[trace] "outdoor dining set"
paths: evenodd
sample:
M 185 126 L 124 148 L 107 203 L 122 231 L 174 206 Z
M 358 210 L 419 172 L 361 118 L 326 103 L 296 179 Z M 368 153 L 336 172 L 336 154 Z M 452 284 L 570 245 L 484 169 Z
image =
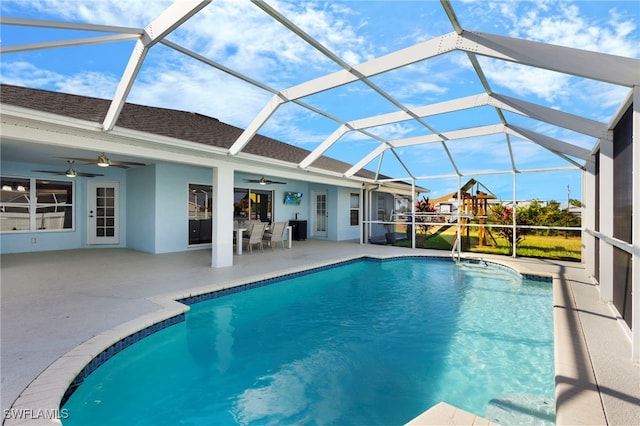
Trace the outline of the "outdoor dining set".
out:
M 285 231 L 288 231 L 288 248 L 291 248 L 291 228 L 286 221 L 269 223 L 256 220 L 252 220 L 244 222 L 234 221 L 236 253 L 241 255 L 245 245 L 251 255 L 254 246 L 264 251 L 265 242 L 274 251 L 274 247 L 278 242 L 282 244 L 283 250 L 285 247 Z

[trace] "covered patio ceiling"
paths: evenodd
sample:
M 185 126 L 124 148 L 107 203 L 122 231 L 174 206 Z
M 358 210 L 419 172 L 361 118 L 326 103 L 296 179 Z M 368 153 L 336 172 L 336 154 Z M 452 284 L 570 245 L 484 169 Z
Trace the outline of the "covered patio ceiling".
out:
M 125 64 L 101 128 L 106 132 L 113 130 L 124 103 L 145 98 L 133 95 L 138 84 L 142 91 L 153 74 L 159 79 L 177 54 L 196 64 L 200 71 L 222 73 L 251 89 L 242 95 L 255 113 L 249 121 L 232 123 L 246 129 L 227 152 L 231 156 L 242 155 L 243 149 L 257 132 L 310 150 L 310 154 L 297 165 L 302 170 L 310 167 L 323 154 L 355 165 L 343 175 L 348 179 L 362 168 L 429 188 L 429 180 L 545 171 L 582 170 L 592 161 L 592 151 L 600 141 L 611 140 L 610 126 L 615 114 L 631 102 L 631 88 L 640 85 L 640 61 L 635 58 L 550 44 L 504 35 L 475 31 L 474 21 L 459 21 L 452 1 L 416 2 L 435 28 L 448 27 L 449 31 L 432 36 L 429 28 L 405 46 L 392 51 L 391 46 L 372 50 L 385 53 L 353 64 L 365 55 L 349 55 L 305 20 L 297 24 L 289 16 L 291 4 L 252 0 L 251 4 L 271 20 L 263 36 L 268 37 L 285 29 L 304 53 L 314 76 L 298 82 L 294 74 L 288 79 L 275 79 L 262 69 L 257 77 L 247 72 L 248 68 L 220 62 L 205 38 L 190 39 L 184 35 L 196 34 L 206 25 L 216 25 L 218 2 L 207 0 L 182 0 L 174 2 L 143 27 L 124 27 L 91 22 L 67 22 L 2 16 L 1 25 L 76 32 L 86 37 L 2 45 L 3 60 L 13 54 L 127 42 L 130 47 L 128 57 L 113 57 Z M 533 96 L 525 89 L 517 90 L 497 77 L 498 69 L 508 67 L 531 78 L 563 78 L 562 95 Z M 195 98 L 192 108 L 225 121 L 224 110 Z M 307 122 L 315 126 L 312 137 L 298 137 L 280 130 L 288 125 L 303 130 Z M 560 96 L 603 105 L 597 113 L 562 101 Z M 213 84 L 200 88 L 212 98 L 224 88 Z M 339 107 L 346 96 L 361 103 L 346 110 Z M 302 60 L 295 52 L 290 52 L 292 63 Z M 431 94 L 423 86 L 438 84 Z M 402 90 L 392 81 L 405 80 Z M 287 61 L 286 51 L 276 61 Z M 284 80 L 295 84 L 280 86 Z M 165 106 L 158 95 L 158 106 Z M 443 71 L 451 76 L 443 80 Z

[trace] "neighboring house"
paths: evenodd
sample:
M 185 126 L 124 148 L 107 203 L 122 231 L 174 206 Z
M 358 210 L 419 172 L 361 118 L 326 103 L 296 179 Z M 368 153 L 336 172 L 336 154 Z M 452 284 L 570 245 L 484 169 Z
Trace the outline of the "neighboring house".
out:
M 200 114 L 125 103 L 114 130 L 105 133 L 100 127 L 111 102 L 107 100 L 1 84 L 1 155 L 2 195 L 0 207 L 1 253 L 9 253 L 94 247 L 124 247 L 152 253 L 165 253 L 212 247 L 212 266 L 227 266 L 233 263 L 233 221 L 255 219 L 270 222 L 300 219 L 308 237 L 332 240 L 365 240 L 363 218 L 377 219 L 378 209 L 371 216 L 366 207 L 380 192 L 411 198 L 411 186 L 403 182 L 379 185 L 373 172 L 361 170 L 349 179 L 343 175 L 352 165 L 323 156 L 303 171 L 297 165 L 311 152 L 261 135 L 255 135 L 239 155 L 230 156 L 227 151 L 244 130 Z M 97 160 L 102 153 L 112 161 L 111 167 L 100 167 Z

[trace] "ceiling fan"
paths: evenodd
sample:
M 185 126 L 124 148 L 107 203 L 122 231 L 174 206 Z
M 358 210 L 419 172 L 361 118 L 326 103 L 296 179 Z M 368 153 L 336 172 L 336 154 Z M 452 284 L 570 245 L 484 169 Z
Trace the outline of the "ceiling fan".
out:
M 64 158 L 67 160 L 71 160 L 81 162 L 84 164 L 91 164 L 96 165 L 100 167 L 107 167 L 112 166 L 122 168 L 126 168 L 138 166 L 144 166 L 147 164 L 138 162 L 110 160 L 103 151 L 96 159 L 86 158 Z
M 79 176 L 84 177 L 90 177 L 105 176 L 101 174 L 90 173 L 78 172 L 73 169 L 74 160 L 67 160 L 69 167 L 66 171 L 41 170 L 32 170 L 35 172 L 41 172 L 67 176 L 68 177 L 75 177 Z
M 259 179 L 244 179 L 245 182 L 253 183 L 257 183 L 261 185 L 278 184 L 286 184 L 286 182 L 275 181 L 266 179 L 265 180 L 264 176 Z

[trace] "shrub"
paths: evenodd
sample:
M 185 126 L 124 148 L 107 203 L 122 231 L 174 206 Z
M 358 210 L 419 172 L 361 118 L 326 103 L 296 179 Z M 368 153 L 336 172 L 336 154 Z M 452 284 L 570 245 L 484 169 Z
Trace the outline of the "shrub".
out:
M 513 246 L 514 242 L 513 237 L 513 212 L 512 208 L 501 205 L 495 205 L 490 208 L 488 216 L 491 221 L 500 225 L 505 225 L 505 227 L 496 228 L 498 234 L 506 240 L 509 247 L 509 254 L 513 254 Z M 515 243 L 517 247 L 525 238 L 525 230 L 521 229 L 517 232 Z M 528 225 L 529 223 L 528 219 L 524 216 L 516 215 L 516 223 L 519 225 Z

